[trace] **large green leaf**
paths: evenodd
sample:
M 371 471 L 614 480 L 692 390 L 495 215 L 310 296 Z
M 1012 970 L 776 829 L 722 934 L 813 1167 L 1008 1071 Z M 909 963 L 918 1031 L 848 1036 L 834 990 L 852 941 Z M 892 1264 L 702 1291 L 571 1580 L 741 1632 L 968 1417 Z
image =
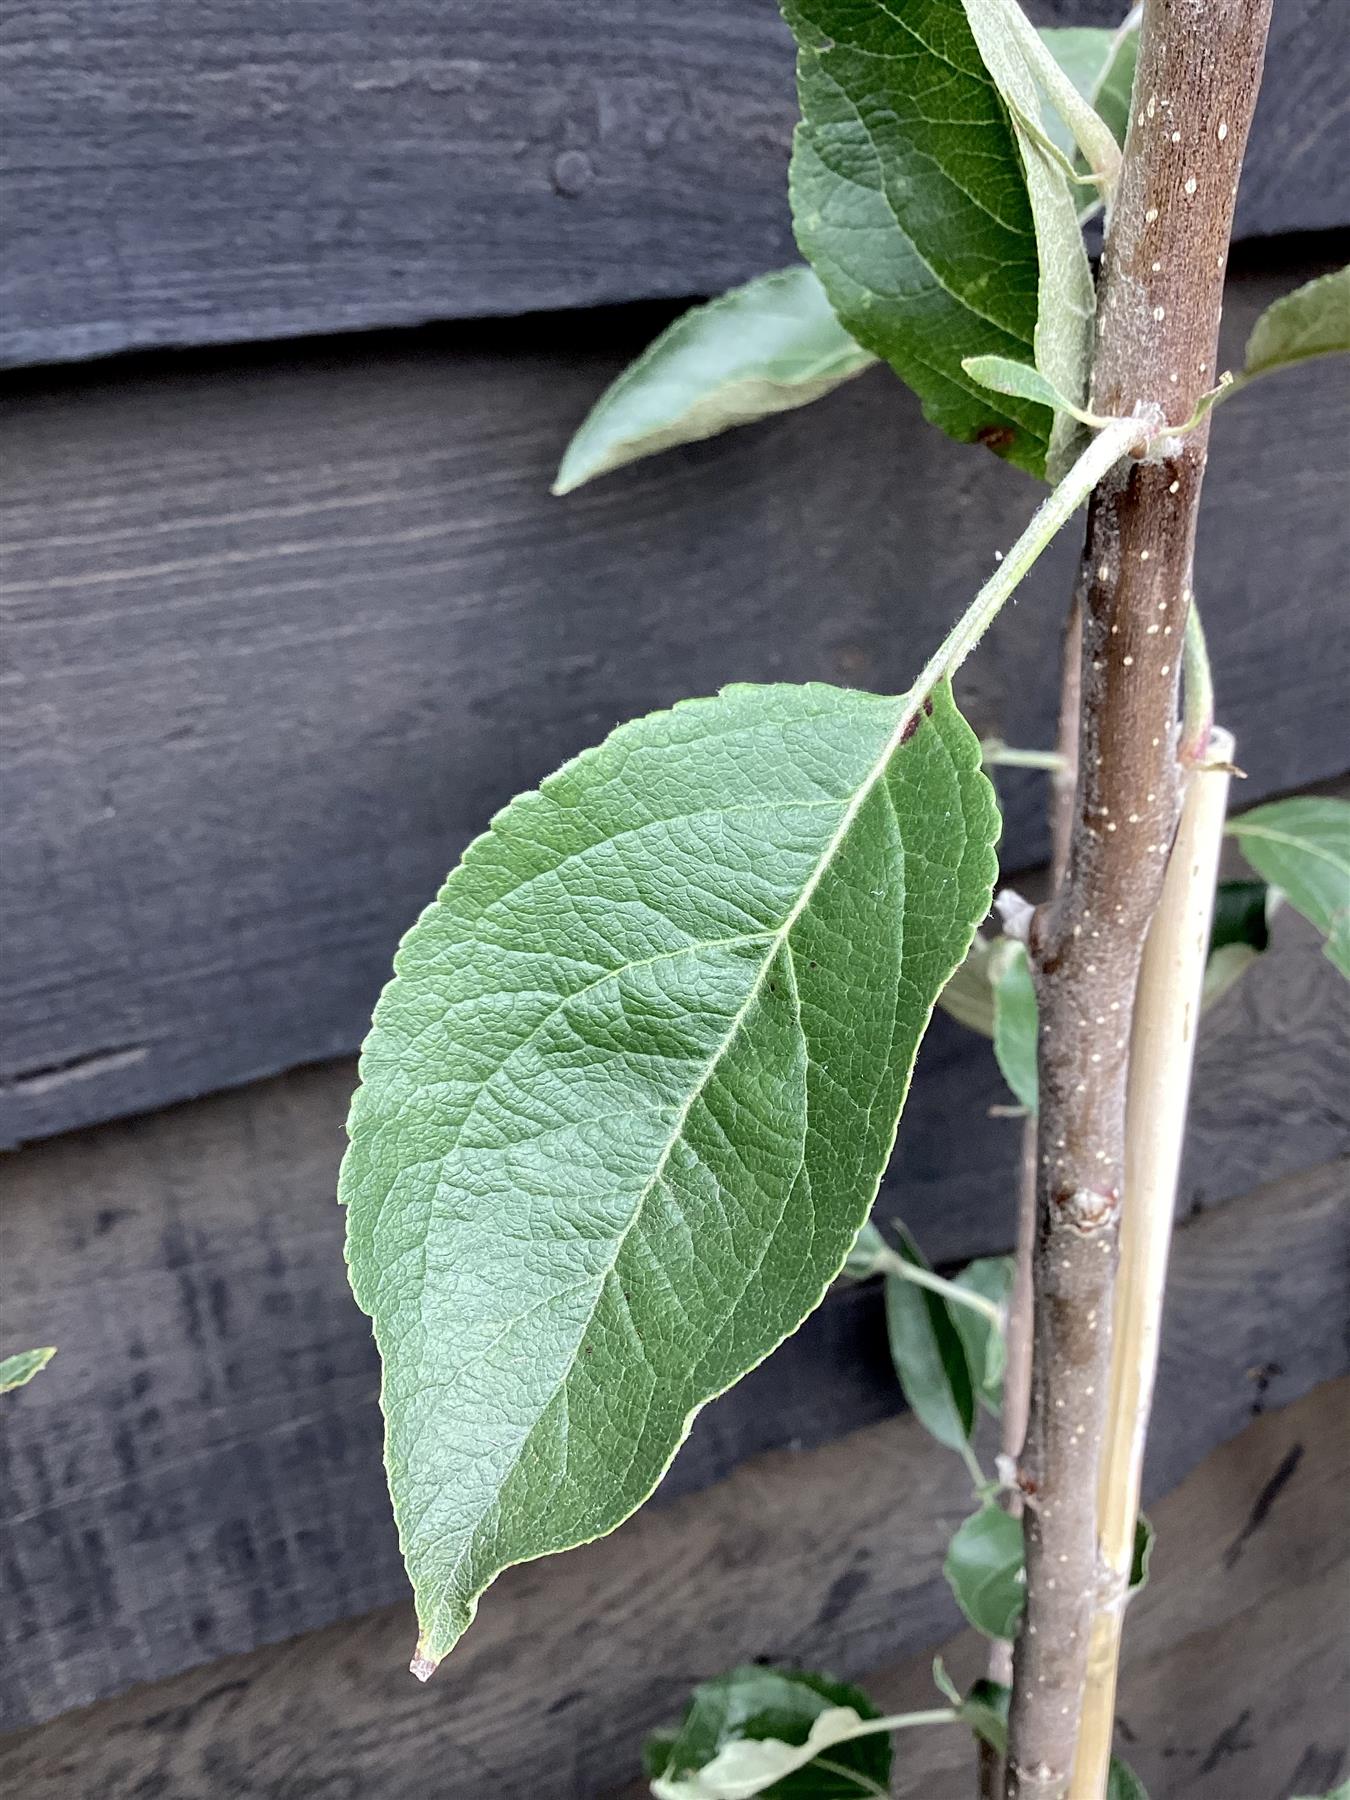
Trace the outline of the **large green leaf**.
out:
M 25 1385 L 48 1364 L 56 1353 L 56 1346 L 48 1346 L 17 1353 L 0 1360 L 0 1394 L 7 1393 Z
M 1252 377 L 1322 355 L 1350 351 L 1350 265 L 1310 281 L 1272 304 L 1259 316 L 1246 344 L 1243 376 Z
M 908 0 L 902 11 L 877 0 L 784 0 L 784 12 L 799 44 L 798 81 L 802 118 L 795 140 L 790 187 L 797 238 L 846 327 L 861 344 L 887 360 L 919 396 L 927 416 L 959 441 L 981 440 L 1034 474 L 1044 474 L 1054 420 L 1050 409 L 1023 399 L 994 396 L 965 372 L 961 359 L 985 353 L 1038 364 L 1063 393 L 1081 399 L 1093 293 L 1069 184 L 1042 149 L 1027 150 L 987 69 L 961 0 Z
M 1350 803 L 1334 798 L 1304 796 L 1262 805 L 1233 819 L 1226 829 L 1239 840 L 1246 860 L 1327 937 L 1326 954 L 1341 972 L 1350 979 Z
M 823 686 L 739 688 L 625 726 L 499 814 L 404 941 L 365 1048 L 342 1177 L 352 1284 L 382 1350 L 389 1478 L 421 1626 L 417 1671 L 427 1674 L 469 1623 L 483 1588 L 505 1567 L 609 1532 L 652 1492 L 702 1405 L 753 1367 L 815 1307 L 856 1241 L 889 1154 L 915 1054 L 934 1002 L 990 902 L 997 815 L 976 742 L 942 682 L 928 698 L 885 699 Z
M 696 1687 L 679 1728 L 653 1735 L 644 1748 L 644 1768 L 657 1800 L 721 1800 L 725 1794 L 763 1794 L 771 1800 L 859 1800 L 859 1795 L 888 1794 L 893 1750 L 888 1733 L 879 1730 L 842 1742 L 836 1734 L 881 1716 L 863 1691 L 821 1675 L 747 1665 Z M 802 1767 L 802 1753 L 813 1730 L 818 1739 Z
M 876 359 L 854 341 L 838 321 L 814 272 L 801 266 L 763 276 L 681 316 L 601 396 L 569 444 L 552 491 L 563 495 L 598 475 L 674 445 L 707 438 L 733 426 L 809 403 L 872 365 Z

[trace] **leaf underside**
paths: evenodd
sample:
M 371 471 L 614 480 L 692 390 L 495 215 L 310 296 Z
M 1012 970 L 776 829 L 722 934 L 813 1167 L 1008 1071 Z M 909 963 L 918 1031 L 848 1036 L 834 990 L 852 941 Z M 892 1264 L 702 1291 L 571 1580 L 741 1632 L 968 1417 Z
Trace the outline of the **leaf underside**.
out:
M 342 1177 L 351 1279 L 383 1354 L 388 1475 L 421 1626 L 418 1671 L 426 1674 L 471 1621 L 481 1591 L 503 1568 L 609 1532 L 653 1491 L 701 1406 L 756 1364 L 817 1305 L 865 1221 L 890 1149 L 915 1054 L 936 997 L 989 905 L 998 818 L 978 747 L 943 684 L 925 706 L 819 686 L 737 688 L 625 726 L 499 814 L 404 941 L 365 1048 Z
M 1325 953 L 1342 974 L 1350 979 L 1350 803 L 1333 797 L 1301 796 L 1260 806 L 1231 820 L 1227 830 L 1238 838 L 1247 861 L 1327 937 Z
M 552 492 L 561 495 L 606 472 L 676 445 L 701 440 L 741 424 L 812 402 L 873 365 L 876 359 L 853 340 L 837 319 L 813 270 L 800 266 L 762 276 L 680 316 L 600 397 L 567 448 Z

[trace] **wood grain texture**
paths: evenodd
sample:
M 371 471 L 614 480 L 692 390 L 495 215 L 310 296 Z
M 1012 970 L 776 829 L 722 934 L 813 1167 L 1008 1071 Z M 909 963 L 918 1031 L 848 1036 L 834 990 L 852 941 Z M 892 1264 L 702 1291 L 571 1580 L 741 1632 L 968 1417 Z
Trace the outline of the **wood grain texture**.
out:
M 561 8 L 541 1 L 395 0 L 374 12 L 352 0 L 291 0 L 282 10 L 249 0 L 157 11 L 132 0 L 72 0 L 59 14 L 21 8 L 8 28 L 4 79 L 6 230 L 0 266 L 0 359 L 12 364 L 60 361 L 140 347 L 244 341 L 711 291 L 795 259 L 784 188 L 795 106 L 790 39 L 773 1 L 591 0 Z M 1253 236 L 1350 224 L 1350 144 L 1337 89 L 1337 0 L 1281 0 L 1253 151 L 1239 204 L 1238 232 Z M 1116 0 L 1068 0 L 1036 9 L 1044 20 L 1116 22 Z
M 367 1610 L 405 1594 L 380 1466 L 375 1365 L 367 1328 L 345 1291 L 338 1210 L 330 1200 L 338 1114 L 318 1133 L 303 1104 L 317 1073 L 273 1084 L 266 1103 L 247 1111 L 241 1095 L 40 1147 L 17 1159 L 0 1254 L 9 1273 L 5 1328 L 17 1343 L 35 1334 L 62 1347 L 46 1377 L 10 1399 L 0 1444 L 6 1501 L 3 1719 L 10 1727 L 178 1670 Z M 1345 1366 L 1346 1168 L 1331 1164 L 1201 1215 L 1180 1233 L 1149 1483 L 1156 1493 L 1241 1426 L 1253 1406 L 1279 1404 Z M 662 1492 L 659 1511 L 770 1446 L 820 1444 L 899 1406 L 886 1365 L 880 1295 L 869 1288 L 837 1293 L 796 1339 L 704 1415 Z M 482 1646 L 438 1692 L 472 1695 L 471 1658 L 543 1627 L 516 1614 L 512 1594 L 542 1592 L 557 1614 L 539 1654 L 552 1657 L 578 1617 L 563 1557 L 507 1577 L 466 1642 Z M 816 1519 L 823 1535 L 837 1522 L 850 1557 L 868 1534 L 829 1503 Z M 866 1629 L 885 1635 L 911 1616 L 892 1589 Z M 650 1633 L 666 1628 L 660 1598 L 641 1599 L 648 1576 L 633 1574 L 633 1595 Z M 622 1570 L 642 1520 L 610 1539 Z M 936 1222 L 906 1208 L 922 1239 L 941 1241 Z M 875 1641 L 854 1667 L 892 1652 L 901 1640 Z M 534 1670 L 520 1674 L 520 1693 L 534 1692 Z M 304 1163 L 304 1182 L 274 1178 Z M 744 1594 L 718 1613 L 734 1622 Z M 919 1580 L 903 1562 L 893 1579 Z M 969 1248 L 1004 1248 L 997 1236 Z
M 1117 1724 L 1118 1747 L 1142 1777 L 1152 1800 L 1288 1800 L 1289 1795 L 1326 1794 L 1350 1769 L 1350 1737 L 1334 1703 L 1350 1681 L 1350 1648 L 1344 1617 L 1350 1567 L 1343 1527 L 1345 1487 L 1350 1477 L 1350 1381 L 1324 1383 L 1300 1401 L 1260 1417 L 1208 1458 L 1150 1511 L 1157 1535 L 1149 1585 L 1131 1604 L 1125 1634 Z M 969 1742 L 956 1733 L 922 1732 L 901 1739 L 895 1800 L 968 1800 L 971 1786 Z M 932 1705 L 932 1649 L 864 1675 L 864 1685 L 888 1712 Z M 968 1629 L 941 1647 L 940 1655 L 963 1686 L 985 1673 L 987 1642 Z M 647 1800 L 646 1784 L 629 1783 L 614 1800 Z
M 0 1743 L 0 1784 L 33 1800 L 320 1800 L 401 1800 L 407 1793 L 467 1800 L 588 1800 L 633 1771 L 643 1732 L 676 1713 L 693 1682 L 751 1654 L 863 1676 L 888 1705 L 928 1705 L 930 1648 L 949 1637 L 957 1617 L 937 1568 L 948 1533 L 968 1508 L 959 1465 L 903 1416 L 806 1454 L 773 1453 L 708 1492 L 641 1515 L 616 1536 L 552 1562 L 509 1571 L 446 1671 L 424 1689 L 403 1672 L 413 1621 L 407 1604 L 150 1686 Z M 1122 1698 L 1123 1733 L 1155 1800 L 1263 1799 L 1332 1782 L 1345 1755 L 1326 1701 L 1344 1670 L 1344 1533 L 1337 1528 L 1346 1474 L 1346 1383 L 1322 1388 L 1303 1406 L 1272 1410 L 1308 1389 L 1307 1373 L 1286 1372 L 1278 1397 L 1234 1367 L 1229 1430 L 1272 1408 L 1159 1505 L 1183 1470 L 1154 1470 L 1152 1512 L 1159 1535 L 1154 1581 L 1132 1608 Z M 1294 1261 L 1301 1261 L 1309 1212 L 1334 1215 L 1323 1196 L 1273 1191 L 1240 1210 L 1255 1280 L 1273 1266 L 1286 1208 Z M 922 1800 L 959 1800 L 969 1791 L 966 1753 L 958 1738 L 937 1734 L 907 1741 L 900 1793 Z M 1220 1356 L 1221 1321 L 1199 1319 L 1180 1329 L 1205 1362 Z M 1214 1447 L 1209 1420 L 1192 1408 L 1191 1466 Z M 946 1652 L 963 1676 L 979 1668 L 970 1633 Z M 1208 1254 L 1205 1225 L 1183 1234 L 1178 1262 Z M 1169 1382 L 1164 1407 L 1185 1412 L 1186 1395 Z M 1283 1785 L 1242 1784 L 1258 1771 L 1277 1771 Z M 922 1652 L 914 1662 L 875 1671 L 895 1656 Z
M 0 1143 L 35 1138 L 348 1052 L 359 1043 L 397 942 L 465 843 L 505 800 L 624 718 L 734 680 L 823 678 L 899 692 L 1026 518 L 1037 490 L 1019 474 L 926 428 L 906 391 L 880 370 L 808 410 L 640 465 L 560 503 L 545 491 L 561 447 L 589 400 L 651 327 L 625 316 L 553 324 L 554 346 L 538 348 L 538 327 L 482 327 L 243 359 L 201 357 L 14 381 L 4 551 L 5 653 L 0 859 L 5 929 Z M 1350 527 L 1341 498 L 1350 391 L 1316 366 L 1259 385 L 1217 416 L 1199 569 L 1225 720 L 1236 730 L 1251 799 L 1338 773 L 1344 765 L 1341 676 L 1350 653 L 1343 585 Z M 1025 745 L 1052 741 L 1057 639 L 1076 549 L 1067 532 L 969 667 L 961 693 L 976 727 Z M 1004 868 L 1032 865 L 1045 853 L 1043 776 L 1008 773 Z M 1293 267 L 1234 281 L 1229 336 L 1238 345 L 1259 308 L 1309 271 Z

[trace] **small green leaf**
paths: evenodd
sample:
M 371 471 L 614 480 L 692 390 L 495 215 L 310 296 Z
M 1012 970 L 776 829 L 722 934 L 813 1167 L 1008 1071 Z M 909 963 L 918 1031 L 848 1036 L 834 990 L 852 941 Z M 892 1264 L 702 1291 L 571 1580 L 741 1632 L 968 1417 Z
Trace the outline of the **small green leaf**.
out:
M 869 1220 L 861 1227 L 852 1249 L 848 1253 L 841 1273 L 844 1278 L 854 1281 L 864 1281 L 882 1272 L 893 1255 L 877 1227 Z
M 1032 356 L 1029 360 L 1058 395 L 1074 410 L 1084 401 L 1092 344 L 1095 288 L 1078 217 L 1079 200 L 1062 166 L 1062 157 L 1039 128 L 1044 94 L 1047 87 L 1080 141 L 1092 143 L 1101 159 L 1119 165 L 1119 155 L 1111 135 L 1062 74 L 1016 0 L 965 0 L 965 11 L 980 54 L 1012 119 L 1034 224 L 1038 270 L 1038 297 Z M 1045 472 L 1051 484 L 1058 482 L 1082 447 L 1082 430 L 1071 409 L 1054 409 Z
M 1247 861 L 1327 937 L 1326 954 L 1343 975 L 1350 979 L 1350 803 L 1336 798 L 1300 797 L 1262 805 L 1233 819 L 1226 829 L 1238 838 Z
M 1109 1766 L 1106 1800 L 1148 1800 L 1148 1795 L 1139 1777 L 1120 1758 L 1112 1757 Z
M 872 1206 L 930 1009 L 989 905 L 998 819 L 976 741 L 941 682 L 931 693 L 888 700 L 822 686 L 739 688 L 625 726 L 499 814 L 404 941 L 365 1048 L 341 1181 L 352 1283 L 381 1347 L 390 1485 L 422 1626 L 417 1671 L 426 1675 L 468 1625 L 482 1590 L 502 1569 L 609 1532 L 653 1491 L 702 1406 L 760 1361 L 811 1312 L 843 1265 Z
M 1300 1800 L 1350 1800 L 1350 1780 L 1347 1780 L 1332 1791 L 1322 1796 L 1316 1797 L 1300 1797 Z
M 1005 1334 L 985 1315 L 969 1306 L 953 1305 L 950 1310 L 952 1320 L 962 1340 L 976 1398 L 995 1416 L 1001 1411 L 1003 1379 L 1006 1357 Z M 980 1295 L 1005 1312 L 1014 1279 L 1014 1258 L 1005 1256 L 978 1259 L 967 1265 L 955 1278 L 955 1285 Z
M 900 1384 L 911 1409 L 932 1435 L 946 1447 L 960 1451 L 968 1447 L 976 1416 L 975 1384 L 962 1335 L 953 1318 L 954 1309 L 942 1296 L 893 1274 L 887 1274 L 885 1286 L 887 1318 L 891 1356 Z M 925 1270 L 929 1267 L 909 1233 L 899 1227 L 899 1254 L 904 1260 Z
M 953 1537 L 944 1564 L 944 1574 L 963 1613 L 975 1627 L 994 1639 L 1014 1638 L 1025 1600 L 1023 1533 L 1021 1521 L 990 1501 L 964 1522 Z
M 891 1739 L 883 1730 L 840 1742 L 837 1733 L 882 1716 L 862 1691 L 824 1676 L 750 1665 L 696 1687 L 679 1729 L 648 1740 L 643 1763 L 656 1800 L 730 1800 L 762 1792 L 776 1800 L 858 1800 L 859 1796 L 888 1794 L 892 1761 Z M 827 1750 L 826 1767 L 813 1760 Z M 812 1731 L 817 1736 L 802 1760 Z
M 48 1346 L 17 1353 L 0 1360 L 0 1394 L 7 1393 L 25 1385 L 48 1364 L 56 1353 L 56 1346 Z
M 992 1039 L 994 1032 L 994 998 L 989 972 L 989 959 L 994 946 L 993 941 L 976 935 L 965 959 L 946 984 L 939 998 L 939 1004 L 949 1015 L 968 1028 Z
M 1038 1006 L 1028 958 L 1024 944 L 1005 938 L 996 944 L 990 967 L 994 996 L 994 1049 L 1001 1073 L 1020 1103 L 1034 1114 L 1038 1105 L 1037 1041 L 1038 1029 Z
M 617 378 L 596 403 L 567 448 L 552 491 L 564 495 L 597 476 L 675 445 L 705 439 L 738 425 L 811 402 L 870 367 L 877 360 L 853 340 L 838 321 L 814 272 L 797 267 L 760 277 L 682 315 Z
M 1350 265 L 1313 280 L 1273 303 L 1260 315 L 1247 341 L 1243 374 L 1248 379 L 1319 356 L 1350 351 Z
M 1089 416 L 1057 390 L 1051 382 L 1030 364 L 999 356 L 985 356 L 964 357 L 962 367 L 981 385 L 997 393 L 1021 397 L 1070 415 L 1084 422 L 1090 422 Z
M 1131 1594 L 1136 1593 L 1147 1584 L 1151 1560 L 1155 1545 L 1156 1533 L 1149 1519 L 1141 1512 L 1137 1517 L 1136 1529 L 1128 1588 Z
M 1088 27 L 1044 28 L 1040 35 L 1058 64 L 1110 130 L 1117 144 L 1123 146 L 1128 124 L 1130 100 L 1138 51 L 1138 24 L 1124 30 Z M 1046 129 L 1065 154 L 1074 155 L 1074 136 L 1052 108 L 1045 113 Z
M 991 1637 L 1009 1639 L 1015 1635 L 1025 1596 L 1024 1540 L 1022 1522 L 991 1501 L 964 1522 L 951 1542 L 944 1571 L 962 1610 L 974 1625 Z M 1142 1513 L 1137 1521 L 1128 1591 L 1131 1595 L 1146 1584 L 1155 1537 L 1152 1525 Z
M 934 1662 L 934 1679 L 943 1694 L 951 1700 L 962 1722 L 968 1725 L 978 1740 L 989 1745 L 1002 1757 L 1006 1752 L 1007 1740 L 1007 1725 L 1011 1695 L 1008 1687 L 988 1679 L 979 1679 L 972 1686 L 967 1696 L 963 1698 L 950 1680 L 939 1656 Z
M 1031 402 L 993 398 L 963 371 L 963 356 L 986 353 L 1033 361 L 1059 381 L 1059 368 L 1037 353 L 1041 268 L 1036 224 L 1014 126 L 986 70 L 960 0 L 909 0 L 902 17 L 880 0 L 784 0 L 784 13 L 799 45 L 798 85 L 802 116 L 795 139 L 789 190 L 798 242 L 851 336 L 889 363 L 921 399 L 926 416 L 960 441 L 980 440 L 1034 474 L 1044 474 L 1054 415 Z M 1085 320 L 1066 314 L 1060 325 L 1083 332 Z M 1073 374 L 1059 383 L 1073 393 Z

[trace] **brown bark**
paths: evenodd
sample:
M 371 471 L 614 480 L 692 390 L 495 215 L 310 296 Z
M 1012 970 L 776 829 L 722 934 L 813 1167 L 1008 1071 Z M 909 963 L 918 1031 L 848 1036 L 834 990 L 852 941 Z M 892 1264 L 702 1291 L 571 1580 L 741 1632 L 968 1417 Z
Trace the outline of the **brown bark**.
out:
M 1029 945 L 1040 1007 L 1040 1097 L 1032 1383 L 1027 1439 L 1018 1477 L 1025 1503 L 1027 1602 L 1015 1654 L 1006 1787 L 1009 1800 L 1064 1800 L 1073 1765 L 1097 1566 L 1096 1499 L 1110 1365 L 1110 1312 L 1123 1176 L 1127 1050 L 1140 960 L 1173 838 L 1178 811 L 1177 694 L 1207 433 L 1203 425 L 1159 454 L 1120 466 L 1098 489 L 1090 506 L 1083 612 L 1078 772 L 1067 882 L 1033 918 Z M 1120 190 L 1103 260 L 1091 408 L 1106 415 L 1151 414 L 1179 427 L 1214 380 L 1222 288 L 1238 173 L 1260 78 L 1271 0 L 1147 0 Z

